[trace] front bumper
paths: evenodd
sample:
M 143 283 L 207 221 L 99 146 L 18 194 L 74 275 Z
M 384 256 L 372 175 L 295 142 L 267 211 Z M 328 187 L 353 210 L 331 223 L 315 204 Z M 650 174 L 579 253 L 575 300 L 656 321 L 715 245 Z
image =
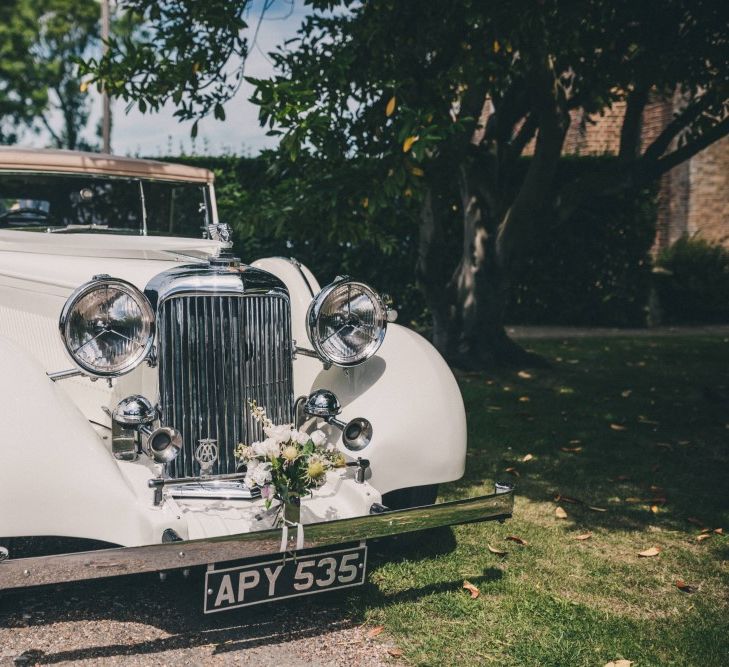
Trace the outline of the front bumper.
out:
M 254 557 L 267 558 L 286 551 L 293 551 L 296 539 L 296 531 L 288 530 L 289 540 L 286 549 L 282 549 L 282 529 L 272 529 L 217 537 L 135 547 L 124 547 L 88 552 L 7 560 L 0 563 L 0 590 L 20 588 L 159 571 L 167 571 Z M 415 508 L 304 525 L 303 549 L 329 547 L 345 543 L 379 538 L 445 526 L 510 518 L 513 508 L 513 491 L 506 492 Z

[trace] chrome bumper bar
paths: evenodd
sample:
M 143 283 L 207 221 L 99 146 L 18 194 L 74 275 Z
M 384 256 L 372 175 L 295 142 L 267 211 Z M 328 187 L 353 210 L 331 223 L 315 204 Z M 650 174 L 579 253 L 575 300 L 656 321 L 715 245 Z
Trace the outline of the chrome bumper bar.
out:
M 266 558 L 282 552 L 282 529 L 260 531 L 195 540 L 131 547 L 123 547 L 87 552 L 17 559 L 10 558 L 0 563 L 0 590 L 20 588 L 159 571 L 166 571 L 254 557 Z M 373 539 L 445 526 L 510 518 L 513 508 L 513 491 L 402 510 L 304 525 L 304 549 L 328 547 L 344 543 Z M 297 531 L 288 531 L 291 536 L 288 550 L 293 551 Z

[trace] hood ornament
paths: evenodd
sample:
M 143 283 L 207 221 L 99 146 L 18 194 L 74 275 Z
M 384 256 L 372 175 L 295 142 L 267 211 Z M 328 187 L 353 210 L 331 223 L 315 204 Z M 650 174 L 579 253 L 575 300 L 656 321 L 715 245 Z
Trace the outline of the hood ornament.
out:
M 200 467 L 200 476 L 209 476 L 215 463 L 218 459 L 218 448 L 215 439 L 207 438 L 198 441 L 199 443 L 195 451 L 194 456 Z
M 215 223 L 207 225 L 207 234 L 210 239 L 232 245 L 232 229 L 230 225 L 226 223 Z

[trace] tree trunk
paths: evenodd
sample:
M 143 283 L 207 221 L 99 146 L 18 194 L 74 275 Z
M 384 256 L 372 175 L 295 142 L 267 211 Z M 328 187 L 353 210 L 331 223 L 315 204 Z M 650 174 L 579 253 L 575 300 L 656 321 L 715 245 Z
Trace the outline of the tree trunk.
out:
M 418 255 L 416 267 L 416 279 L 431 313 L 432 325 L 432 333 L 431 338 L 434 345 L 446 358 L 452 356 L 455 346 L 452 302 L 447 275 L 447 259 L 443 251 L 445 239 L 444 216 L 439 196 L 430 187 L 423 200 L 420 216 Z
M 477 369 L 509 365 L 533 365 L 539 363 L 539 359 L 528 353 L 505 333 L 504 321 L 509 292 L 508 276 L 498 257 L 496 241 L 499 217 L 497 207 L 498 193 L 484 191 L 483 184 L 488 183 L 495 188 L 496 179 L 480 174 L 480 196 L 477 192 L 466 166 L 461 169 L 459 176 L 464 238 L 461 260 L 452 280 L 456 298 L 454 319 L 460 334 L 451 362 L 463 369 Z
M 535 109 L 538 131 L 534 154 L 522 184 L 512 201 L 506 201 L 500 173 L 505 166 L 498 156 L 505 154 L 508 147 L 496 145 L 480 146 L 480 159 L 464 162 L 459 172 L 459 187 L 463 220 L 464 239 L 461 260 L 452 280 L 456 298 L 454 319 L 458 324 L 460 334 L 454 364 L 467 368 L 480 368 L 504 365 L 544 365 L 543 360 L 527 352 L 507 336 L 504 326 L 510 278 L 523 256 L 533 222 L 539 210 L 549 199 L 552 182 L 569 122 L 563 91 L 546 62 L 535 85 Z

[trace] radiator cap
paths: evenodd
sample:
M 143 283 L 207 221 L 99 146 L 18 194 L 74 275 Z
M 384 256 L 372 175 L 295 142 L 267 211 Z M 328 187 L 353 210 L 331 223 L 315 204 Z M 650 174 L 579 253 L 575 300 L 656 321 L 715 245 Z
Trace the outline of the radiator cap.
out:
M 211 266 L 218 267 L 234 268 L 240 266 L 241 262 L 240 258 L 236 257 L 231 253 L 227 251 L 222 251 L 217 255 L 212 256 L 208 259 Z

